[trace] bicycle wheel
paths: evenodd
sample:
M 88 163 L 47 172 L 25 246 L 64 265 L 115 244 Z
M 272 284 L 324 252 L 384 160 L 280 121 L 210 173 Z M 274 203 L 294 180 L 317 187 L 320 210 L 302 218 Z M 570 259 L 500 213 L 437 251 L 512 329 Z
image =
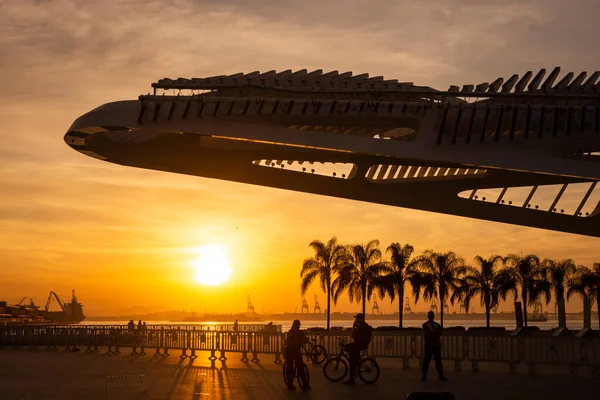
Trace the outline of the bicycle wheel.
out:
M 310 377 L 308 368 L 306 364 L 302 364 L 301 369 L 302 367 L 302 372 L 297 369 L 296 370 L 297 378 L 300 388 L 304 389 L 305 388 L 309 387 L 310 383 Z
M 368 384 L 372 384 L 376 382 L 380 375 L 380 371 L 379 367 L 377 363 L 374 359 L 370 358 L 363 358 L 359 364 L 358 369 L 358 375 L 362 381 Z
M 323 371 L 325 377 L 332 382 L 338 382 L 345 378 L 348 373 L 348 365 L 346 361 L 340 357 L 336 357 L 330 359 L 324 364 Z
M 286 387 L 290 386 L 291 383 L 293 383 L 293 382 L 289 382 L 287 371 L 288 361 L 285 361 L 283 364 L 283 377 Z
M 310 354 L 312 363 L 316 364 L 320 364 L 324 362 L 327 358 L 327 352 L 324 346 L 319 345 L 315 345 L 311 350 Z
M 306 360 L 307 362 L 311 362 L 312 361 L 310 355 L 310 347 L 311 347 L 310 343 L 304 343 L 300 349 L 302 356 L 302 358 Z

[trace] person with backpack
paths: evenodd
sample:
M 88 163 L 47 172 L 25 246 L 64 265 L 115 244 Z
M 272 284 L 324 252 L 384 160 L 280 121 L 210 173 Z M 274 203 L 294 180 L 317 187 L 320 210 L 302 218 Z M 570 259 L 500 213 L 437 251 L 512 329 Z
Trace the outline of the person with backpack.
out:
M 354 317 L 355 319 L 352 330 L 352 342 L 345 345 L 344 349 L 349 353 L 349 379 L 343 383 L 351 386 L 355 384 L 355 376 L 357 367 L 360 360 L 360 352 L 366 350 L 371 342 L 372 334 L 372 327 L 366 323 L 364 313 L 359 313 Z
M 294 368 L 298 369 L 299 373 L 304 376 L 305 372 L 303 359 L 301 349 L 306 340 L 303 332 L 300 328 L 301 324 L 300 320 L 294 320 L 292 325 L 286 336 L 284 352 L 284 358 L 287 362 L 287 368 L 285 372 L 287 376 L 288 383 L 288 389 L 295 390 L 295 386 L 293 384 L 295 373 Z M 301 387 L 302 390 L 311 390 L 310 386 Z M 301 382 L 307 382 L 307 377 L 302 377 Z

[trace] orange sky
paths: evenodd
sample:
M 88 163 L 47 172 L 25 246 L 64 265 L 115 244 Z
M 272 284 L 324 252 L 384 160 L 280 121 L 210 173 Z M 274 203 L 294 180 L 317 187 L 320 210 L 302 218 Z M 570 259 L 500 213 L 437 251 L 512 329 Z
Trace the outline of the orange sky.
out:
M 327 240 L 335 234 L 342 243 L 364 242 L 377 237 L 385 247 L 392 241 L 409 242 L 420 252 L 430 247 L 440 251 L 455 250 L 470 261 L 475 254 L 538 253 L 541 257 L 572 258 L 585 265 L 600 260 L 598 239 L 246 185 L 122 167 L 83 156 L 66 146 L 61 138 L 76 117 L 105 102 L 134 98 L 150 90 L 150 83 L 162 77 L 200 77 L 245 71 L 296 68 L 353 70 L 445 89 L 450 84 L 476 83 L 532 69 L 560 67 L 575 71 L 600 69 L 600 56 L 594 51 L 600 31 L 597 24 L 598 4 L 594 1 L 561 2 L 553 0 L 523 2 L 504 0 L 493 1 L 457 0 L 368 2 L 364 1 L 283 1 L 279 2 L 228 0 L 216 3 L 208 0 L 147 1 L 53 0 L 48 2 L 0 0 L 0 298 L 15 302 L 27 294 L 42 304 L 51 289 L 66 297 L 75 287 L 88 315 L 120 313 L 135 305 L 145 310 L 172 309 L 219 312 L 245 311 L 246 294 L 250 294 L 258 312 L 293 310 L 300 306 L 299 273 L 302 260 L 312 254 L 307 244 L 313 239 Z M 226 245 L 234 272 L 233 280 L 223 286 L 206 288 L 193 281 L 194 248 L 207 244 Z M 343 299 L 336 310 L 352 311 L 359 308 Z M 307 296 L 319 293 L 322 306 L 326 299 L 314 286 Z M 569 303 L 568 311 L 580 309 L 579 300 Z M 385 312 L 397 308 L 384 301 Z

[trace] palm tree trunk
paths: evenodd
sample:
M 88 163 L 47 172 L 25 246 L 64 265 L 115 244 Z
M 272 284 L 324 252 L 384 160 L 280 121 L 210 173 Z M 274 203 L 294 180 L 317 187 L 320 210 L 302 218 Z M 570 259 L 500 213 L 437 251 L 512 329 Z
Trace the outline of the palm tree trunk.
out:
M 362 296 L 362 312 L 366 319 L 366 290 L 367 292 L 366 284 L 365 284 L 361 286 Z
M 327 308 L 326 312 L 327 314 L 327 318 L 326 329 L 329 330 L 330 328 L 330 314 L 331 294 L 331 285 L 328 285 L 327 290 Z
M 362 302 L 362 310 L 363 316 L 364 314 L 366 319 L 366 297 L 367 296 L 363 295 Z
M 591 297 L 586 294 L 584 294 L 583 299 L 583 313 L 584 323 L 583 327 L 586 328 L 591 328 Z
M 564 297 L 560 296 L 562 297 L 557 298 L 558 312 L 558 326 L 561 327 L 566 328 L 566 310 Z
M 527 306 L 527 291 L 525 290 L 522 291 L 523 308 L 524 312 L 523 311 L 524 317 L 524 326 L 527 327 L 528 325 Z
M 404 299 L 403 294 L 399 293 L 399 328 L 403 328 L 403 305 Z
M 489 303 L 487 303 L 485 304 L 486 322 L 486 327 L 489 328 L 490 328 L 490 307 Z
M 439 292 L 439 297 L 441 310 L 440 311 L 440 323 L 443 328 L 444 307 L 445 291 L 442 286 L 438 282 Z
M 598 320 L 599 330 L 600 328 L 600 289 L 596 294 L 596 300 L 598 316 Z

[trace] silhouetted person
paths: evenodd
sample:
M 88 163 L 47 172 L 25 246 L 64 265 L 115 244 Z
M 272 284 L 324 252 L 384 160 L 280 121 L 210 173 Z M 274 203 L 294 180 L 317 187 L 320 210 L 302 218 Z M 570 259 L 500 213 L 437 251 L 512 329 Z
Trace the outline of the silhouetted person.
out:
M 360 352 L 366 350 L 371 340 L 372 332 L 372 327 L 366 323 L 364 314 L 360 313 L 355 316 L 355 321 L 352 330 L 352 336 L 353 342 L 347 344 L 343 347 L 349 353 L 349 379 L 343 384 L 353 385 L 357 367 L 360 360 Z
M 143 326 L 142 323 L 141 319 L 140 321 L 139 319 L 137 326 L 138 330 L 140 330 L 141 331 Z
M 238 331 L 239 327 L 239 324 L 237 318 L 234 323 L 233 328 L 234 331 Z
M 134 324 L 133 320 L 130 320 L 128 324 L 128 329 L 129 331 L 133 331 L 134 330 L 135 322 Z
M 147 329 L 146 321 L 145 323 L 144 321 L 142 326 L 144 331 L 148 330 Z
M 288 380 L 288 389 L 295 390 L 293 383 L 295 376 L 295 368 L 297 368 L 301 377 L 301 382 L 306 382 L 304 364 L 301 349 L 305 341 L 304 333 L 300 329 L 301 324 L 299 320 L 294 320 L 291 328 L 288 332 L 284 352 L 284 358 L 287 362 L 286 372 Z M 309 390 L 310 386 L 300 388 L 304 390 Z
M 434 311 L 429 311 L 427 315 L 428 319 L 422 326 L 424 333 L 424 357 L 422 369 L 422 381 L 426 380 L 427 375 L 432 356 L 433 356 L 440 381 L 445 381 L 449 380 L 444 376 L 441 360 L 441 341 L 442 329 L 441 325 L 434 321 Z

